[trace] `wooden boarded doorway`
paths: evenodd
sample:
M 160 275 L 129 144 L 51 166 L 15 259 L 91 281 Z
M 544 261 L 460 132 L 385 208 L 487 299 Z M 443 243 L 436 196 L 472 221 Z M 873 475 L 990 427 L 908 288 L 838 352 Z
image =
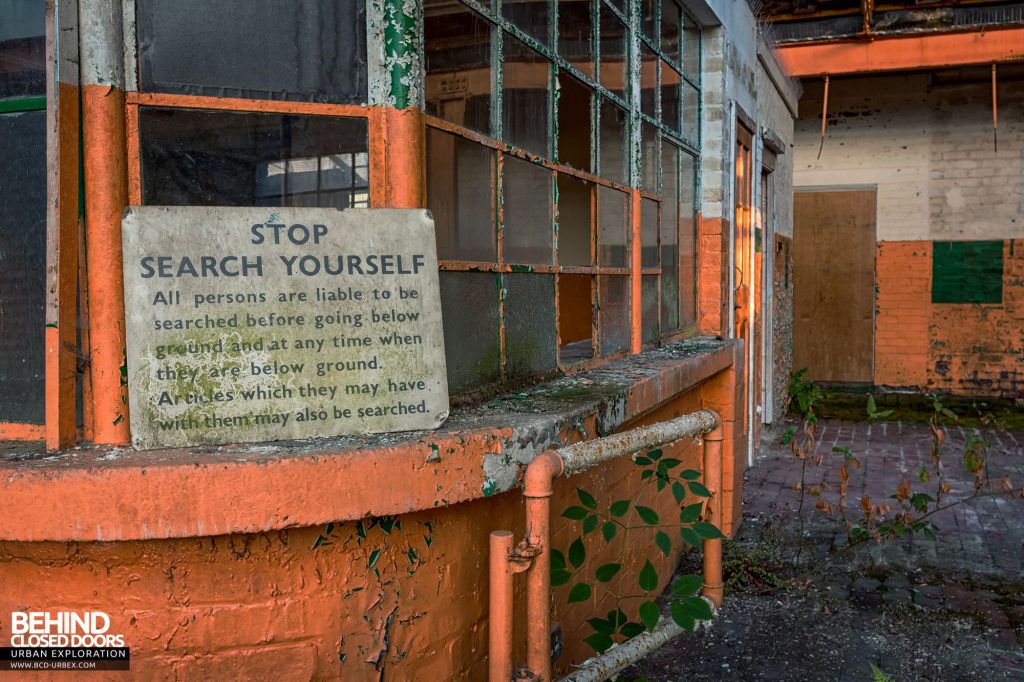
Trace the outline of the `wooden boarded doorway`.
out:
M 793 247 L 794 269 L 794 369 L 808 368 L 805 378 L 816 381 L 839 383 L 871 383 L 873 378 L 874 270 L 876 239 L 876 192 L 873 188 L 844 190 L 796 191 L 794 197 L 794 234 Z

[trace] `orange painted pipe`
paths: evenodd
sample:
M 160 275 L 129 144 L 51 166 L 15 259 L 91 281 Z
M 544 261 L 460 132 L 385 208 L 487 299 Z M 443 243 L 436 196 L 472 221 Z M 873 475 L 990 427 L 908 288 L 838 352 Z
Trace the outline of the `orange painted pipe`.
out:
M 389 208 L 425 208 L 425 135 L 423 113 L 416 108 L 400 109 L 389 108 L 384 110 L 385 140 L 385 160 L 388 181 L 386 203 Z
M 641 196 L 639 190 L 635 189 L 631 192 L 631 220 L 630 224 L 632 249 L 631 254 L 631 336 L 630 353 L 635 354 L 642 352 L 642 253 Z
M 550 499 L 553 493 L 553 480 L 563 472 L 564 463 L 561 457 L 549 450 L 544 452 L 529 464 L 525 472 L 524 489 L 526 524 L 525 543 L 537 553 L 527 573 L 527 667 L 536 681 L 548 682 L 552 681 L 551 646 L 550 519 Z
M 512 679 L 513 605 L 513 574 L 510 568 L 509 558 L 512 552 L 514 541 L 512 531 L 501 530 L 490 533 L 489 573 L 490 577 L 489 596 L 489 648 L 488 659 L 489 681 L 494 682 L 508 682 Z
M 121 237 L 121 216 L 127 204 L 127 162 L 125 150 L 125 100 L 123 90 L 107 85 L 87 85 L 82 88 L 82 123 L 84 139 L 83 167 L 84 165 L 89 318 L 90 324 L 90 366 L 93 401 L 93 439 L 98 444 L 128 444 L 129 438 L 127 396 L 121 372 L 125 351 L 125 326 Z
M 721 419 L 718 418 L 714 429 L 704 436 L 704 482 L 712 494 L 708 504 L 708 521 L 720 526 L 722 520 L 722 490 L 723 484 L 722 443 L 724 435 Z M 722 539 L 704 539 L 703 544 L 703 573 L 704 577 L 703 594 L 712 601 L 716 608 L 721 605 L 724 595 L 724 588 L 722 564 Z

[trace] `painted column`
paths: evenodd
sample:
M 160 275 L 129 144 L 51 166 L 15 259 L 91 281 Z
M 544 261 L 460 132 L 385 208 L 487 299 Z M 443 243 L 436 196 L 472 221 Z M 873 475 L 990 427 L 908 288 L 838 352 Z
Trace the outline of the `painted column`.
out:
M 47 450 L 57 450 L 77 443 L 76 395 L 77 363 L 77 300 L 79 189 L 78 149 L 79 144 L 78 69 L 78 19 L 75 2 L 71 0 L 50 0 L 46 3 L 47 85 L 47 258 L 45 397 L 45 437 Z
M 421 8 L 415 0 L 376 0 L 368 6 L 369 67 L 371 104 L 383 107 L 381 125 L 376 126 L 371 145 L 383 145 L 386 185 L 383 198 L 384 206 L 396 208 L 420 208 L 425 206 L 425 135 L 422 111 L 422 65 L 420 37 Z
M 114 0 L 79 0 L 82 41 L 80 52 L 82 88 L 82 117 L 88 285 L 90 371 L 93 401 L 93 440 L 98 443 L 127 445 L 129 438 L 127 396 L 126 391 L 124 309 L 120 219 L 127 202 L 124 75 L 122 44 L 122 4 Z

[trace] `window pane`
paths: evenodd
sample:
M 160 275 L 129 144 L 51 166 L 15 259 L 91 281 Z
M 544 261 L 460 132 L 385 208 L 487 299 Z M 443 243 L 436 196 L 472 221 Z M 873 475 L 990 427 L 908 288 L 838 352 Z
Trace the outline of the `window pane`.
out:
M 696 321 L 696 205 L 695 201 L 696 185 L 696 159 L 688 154 L 680 154 L 681 170 L 679 183 L 680 195 L 680 309 L 681 323 L 692 323 Z
M 677 147 L 663 140 L 662 145 L 662 171 L 663 195 L 661 221 L 661 243 L 660 247 L 662 272 L 661 281 L 661 327 L 665 332 L 679 328 L 679 262 L 680 258 L 679 243 L 679 178 L 678 174 L 680 153 Z
M 683 66 L 684 72 L 699 81 L 700 69 L 700 43 L 701 41 L 700 30 L 693 20 L 684 14 L 683 19 Z
M 680 130 L 679 117 L 679 85 L 682 79 L 677 72 L 665 62 L 661 60 L 661 104 L 662 108 L 661 119 L 664 124 L 674 131 Z
M 609 188 L 601 187 L 599 191 L 600 209 L 600 265 L 606 267 L 626 267 L 630 266 L 629 257 L 629 213 L 630 198 L 628 194 Z
M 571 274 L 559 274 L 557 278 L 558 294 L 558 324 L 560 347 L 559 357 L 562 365 L 571 365 L 594 356 L 593 339 L 593 321 L 594 309 L 592 287 L 593 278 L 589 275 Z
M 442 271 L 439 275 L 449 392 L 454 395 L 497 382 L 500 378 L 500 348 L 498 310 L 498 276 L 492 273 L 455 272 Z
M 570 176 L 560 174 L 557 179 L 558 199 L 558 259 L 560 265 L 577 266 L 592 266 L 591 239 L 591 185 Z
M 646 36 L 653 41 L 657 41 L 657 36 L 655 33 L 655 18 L 657 0 L 638 0 L 640 11 L 641 25 Z
M 561 56 L 587 76 L 594 77 L 593 22 L 590 0 L 559 0 L 559 24 L 558 49 Z
M 544 46 L 549 46 L 549 8 L 547 0 L 502 0 L 502 12 L 504 17 L 527 34 L 541 42 Z
M 682 132 L 684 137 L 693 142 L 698 141 L 699 131 L 699 93 L 691 84 L 683 82 L 682 86 L 683 96 L 683 125 Z
M 425 88 L 426 112 L 485 134 L 490 134 L 491 79 L 490 24 L 468 9 L 457 3 L 426 3 L 424 10 Z
M 40 0 L 5 0 L 0 6 L 0 99 L 14 97 L 45 95 L 45 23 L 44 2 Z
M 659 159 L 658 152 L 659 135 L 655 127 L 645 122 L 642 126 L 642 180 L 641 189 L 653 194 L 659 193 L 658 180 L 658 163 Z
M 641 287 L 642 298 L 642 343 L 647 344 L 655 342 L 660 338 L 658 313 L 659 309 L 659 292 L 658 275 L 643 275 Z
M 513 145 L 549 159 L 548 108 L 550 62 L 539 54 L 506 33 L 504 40 L 505 61 L 502 68 L 503 80 L 503 138 Z
M 140 116 L 143 203 L 158 205 L 286 206 L 352 207 L 368 205 L 369 191 L 367 125 L 366 119 L 254 113 L 238 113 L 141 107 Z
M 642 267 L 649 268 L 659 267 L 658 240 L 659 235 L 658 222 L 658 212 L 659 206 L 657 202 L 647 199 L 641 199 L 641 225 Z
M 628 184 L 628 145 L 627 128 L 628 116 L 626 111 L 614 104 L 611 100 L 602 98 L 601 102 L 600 163 L 600 173 L 601 177 L 623 184 Z
M 558 117 L 559 124 L 558 133 L 558 162 L 589 172 L 591 168 L 591 150 L 592 128 L 591 122 L 592 104 L 592 90 L 577 79 L 562 71 L 559 76 Z
M 621 98 L 625 101 L 626 65 L 626 27 L 615 15 L 611 10 L 602 3 L 600 13 L 600 81 L 603 86 Z
M 139 50 L 140 86 L 141 90 L 202 95 L 362 104 L 367 101 L 367 73 L 365 0 L 293 0 L 285 4 L 275 0 L 248 0 L 244 2 L 210 2 L 206 0 L 135 0 Z
M 553 264 L 552 172 L 542 166 L 506 155 L 503 159 L 503 253 L 505 262 L 527 264 Z
M 679 63 L 680 31 L 682 20 L 682 12 L 675 0 L 663 0 L 662 4 L 661 27 L 661 50 L 674 62 Z
M 641 80 L 640 85 L 641 91 L 640 96 L 641 112 L 652 118 L 656 118 L 656 95 L 658 87 L 658 75 L 657 71 L 658 61 L 655 54 L 646 44 L 641 44 Z
M 46 271 L 46 113 L 41 111 L 0 115 L 0 180 L 0 422 L 43 423 L 45 418 L 44 403 L 45 350 L 44 345 Z
M 629 277 L 624 275 L 601 275 L 599 279 L 600 343 L 600 353 L 604 356 L 629 350 L 630 345 L 630 294 Z
M 497 258 L 497 253 L 493 201 L 493 151 L 479 144 L 427 127 L 427 205 L 434 217 L 436 233 L 438 258 L 443 259 L 494 262 Z
M 506 274 L 503 279 L 506 291 L 505 304 L 506 347 L 506 369 L 508 378 L 528 376 L 555 369 L 557 364 L 556 353 L 557 344 L 555 306 L 555 275 L 532 274 Z

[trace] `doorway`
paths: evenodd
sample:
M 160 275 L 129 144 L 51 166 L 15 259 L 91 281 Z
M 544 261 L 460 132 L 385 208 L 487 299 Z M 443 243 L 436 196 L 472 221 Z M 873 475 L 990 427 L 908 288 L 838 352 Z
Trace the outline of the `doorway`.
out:
M 794 239 L 793 243 L 794 283 L 793 369 L 807 368 L 806 379 L 829 383 L 871 384 L 873 376 L 874 299 L 876 231 L 876 189 L 797 190 L 794 195 Z

